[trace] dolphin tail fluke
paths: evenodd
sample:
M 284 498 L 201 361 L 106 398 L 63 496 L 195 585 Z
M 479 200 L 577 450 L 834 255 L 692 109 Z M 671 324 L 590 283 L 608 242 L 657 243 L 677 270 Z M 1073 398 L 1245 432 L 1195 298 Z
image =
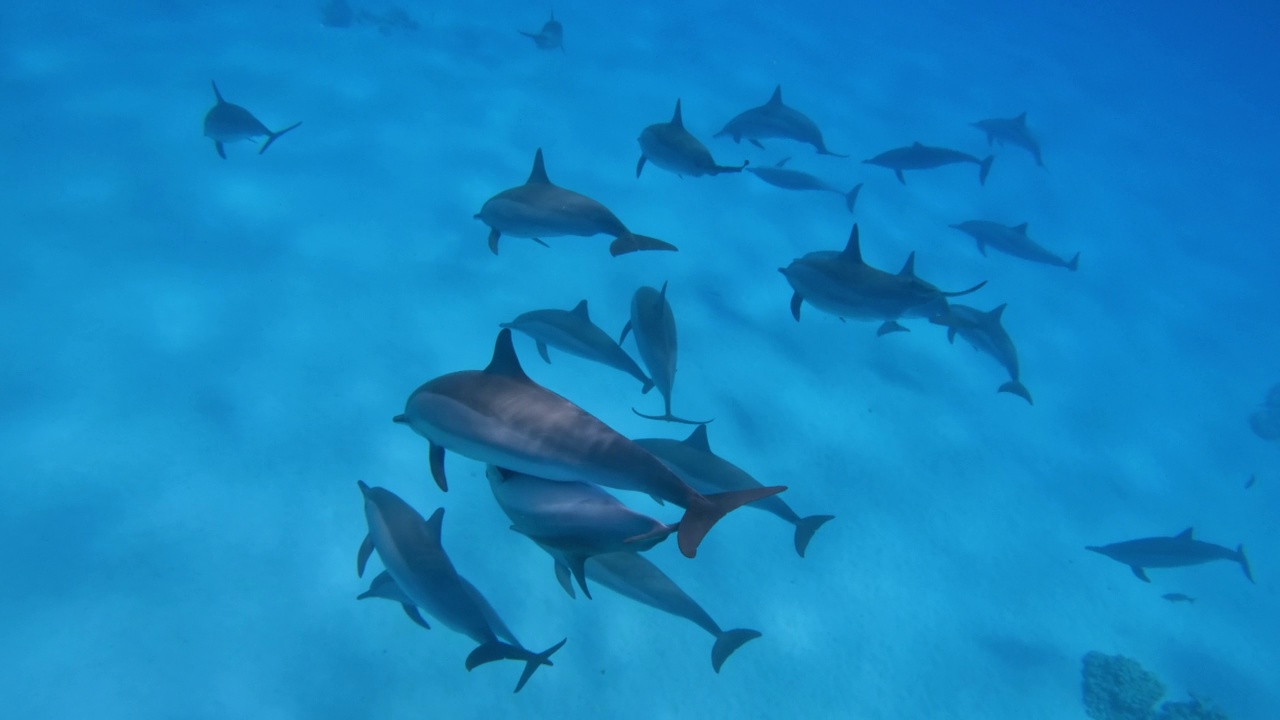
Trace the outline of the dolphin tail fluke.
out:
M 678 247 L 658 239 L 633 233 L 626 233 L 617 237 L 610 245 L 610 252 L 614 257 L 638 251 L 677 251 Z
M 1246 555 L 1242 544 L 1237 546 L 1238 561 L 1242 567 L 1244 573 L 1251 583 L 1256 583 L 1252 573 L 1251 568 Z
M 970 294 L 980 289 L 986 285 L 988 281 L 983 281 L 965 290 L 953 292 L 942 292 L 941 294 L 945 297 L 958 297 Z
M 677 538 L 680 551 L 687 557 L 691 558 L 695 557 L 698 546 L 712 527 L 722 518 L 730 512 L 742 506 L 782 492 L 787 488 L 783 486 L 773 486 L 726 492 L 703 496 L 696 496 L 688 505 L 685 513 L 679 524 Z
M 845 202 L 848 211 L 852 213 L 863 185 L 861 182 L 855 186 L 847 193 L 845 195 Z
M 268 136 L 268 138 L 259 151 L 260 155 L 266 152 L 266 151 L 278 138 L 300 126 L 303 122 L 298 122 L 279 131 L 271 132 Z
M 748 641 L 761 637 L 761 633 L 757 631 L 748 629 L 734 629 L 722 632 L 717 636 L 712 649 L 712 665 L 716 673 L 720 672 L 722 666 L 729 656 Z
M 517 660 L 526 662 L 526 666 L 513 692 L 519 692 L 524 686 L 537 668 L 542 665 L 553 666 L 550 657 L 564 645 L 567 638 L 542 653 L 534 653 L 526 649 L 498 641 L 491 642 L 480 645 L 467 657 L 465 665 L 468 671 L 486 663 L 506 659 Z
M 876 333 L 877 337 L 896 332 L 908 332 L 910 330 L 895 320 L 888 320 L 880 325 Z
M 714 419 L 703 421 L 696 421 L 674 416 L 669 410 L 660 415 L 651 415 L 640 412 L 632 407 L 634 413 L 639 416 L 646 419 L 657 420 L 692 425 L 704 425 L 714 421 Z
M 1078 251 L 1072 258 L 1072 259 L 1065 264 L 1065 267 L 1070 271 L 1074 272 L 1078 270 L 1078 266 L 1080 254 Z
M 816 515 L 800 519 L 795 525 L 794 543 L 797 554 L 803 558 L 809 544 L 817 530 L 826 523 L 835 517 L 831 515 Z
M 998 389 L 998 393 L 1010 393 L 1023 398 L 1030 404 L 1034 405 L 1034 403 L 1028 389 L 1018 380 L 1011 380 L 1001 385 Z
M 980 184 L 984 186 L 992 164 L 994 159 L 994 155 L 991 155 L 981 161 L 980 165 L 979 176 Z
M 538 667 L 542 665 L 553 666 L 549 658 L 562 647 L 567 641 L 567 637 L 550 648 L 529 658 L 526 662 L 526 666 L 518 682 L 514 692 L 519 692 L 531 677 Z

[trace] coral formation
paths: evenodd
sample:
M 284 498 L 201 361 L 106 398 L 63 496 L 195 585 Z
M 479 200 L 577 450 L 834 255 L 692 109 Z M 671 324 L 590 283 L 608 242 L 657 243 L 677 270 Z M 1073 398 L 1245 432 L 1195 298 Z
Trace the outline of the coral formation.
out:
M 1158 677 L 1142 668 L 1138 662 L 1120 655 L 1108 656 L 1092 650 L 1083 657 L 1082 682 L 1083 700 L 1087 715 L 1094 720 L 1156 720 L 1155 704 L 1165 695 L 1165 687 Z
M 1231 720 L 1225 713 L 1193 695 L 1190 701 L 1184 702 L 1166 702 L 1162 705 L 1157 720 Z

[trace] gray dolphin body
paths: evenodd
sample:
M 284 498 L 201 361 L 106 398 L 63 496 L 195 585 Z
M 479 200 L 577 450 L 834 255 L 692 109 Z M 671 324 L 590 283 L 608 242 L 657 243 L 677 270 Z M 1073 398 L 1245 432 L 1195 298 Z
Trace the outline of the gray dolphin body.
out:
M 681 103 L 678 98 L 672 119 L 668 122 L 649 125 L 643 130 L 638 139 L 642 152 L 636 167 L 636 176 L 639 177 L 647 161 L 678 175 L 695 177 L 740 172 L 748 165 L 745 161 L 742 166 L 723 166 L 716 164 L 710 151 L 685 128 L 682 121 Z
M 532 39 L 537 48 L 547 50 L 560 49 L 564 52 L 563 41 L 563 25 L 556 20 L 552 11 L 549 19 L 537 33 L 519 31 L 521 35 Z
M 1027 150 L 1034 158 L 1038 166 L 1044 167 L 1039 144 L 1030 131 L 1026 123 L 1026 113 L 1024 112 L 1013 118 L 993 118 L 981 120 L 970 125 L 985 133 L 989 145 L 996 141 L 1002 145 L 1006 143 Z
M 1242 544 L 1234 550 L 1222 546 L 1195 540 L 1192 527 L 1173 537 L 1151 537 L 1121 542 L 1103 546 L 1086 546 L 1086 550 L 1098 553 L 1129 566 L 1135 576 L 1145 582 L 1151 582 L 1145 571 L 1146 568 L 1167 568 L 1191 566 L 1221 560 L 1239 563 L 1246 577 L 1253 583 L 1254 579 Z
M 835 153 L 827 149 L 821 132 L 815 122 L 802 113 L 784 104 L 779 84 L 770 99 L 763 105 L 746 110 L 733 118 L 714 137 L 731 137 L 736 144 L 745 138 L 754 145 L 763 149 L 760 139 L 781 138 L 794 140 L 814 146 L 818 153 L 843 158 L 848 156 Z
M 659 458 L 687 483 L 702 492 L 707 493 L 763 487 L 758 481 L 739 467 L 715 454 L 709 446 L 706 425 L 700 425 L 683 441 L 659 438 L 637 439 L 635 442 Z M 804 557 L 808 545 L 817 529 L 835 517 L 831 515 L 816 515 L 802 518 L 781 498 L 774 496 L 753 503 L 749 506 L 768 512 L 795 526 L 794 544 L 797 554 Z
M 998 388 L 998 392 L 1007 392 L 1023 398 L 1030 404 L 1034 404 L 1030 394 L 1019 378 L 1019 364 L 1016 347 L 1002 325 L 1001 318 L 1007 304 L 1002 304 L 988 313 L 965 305 L 951 304 L 946 313 L 930 318 L 930 322 L 947 327 L 948 341 L 953 343 L 957 335 L 969 342 L 974 348 L 994 358 L 1009 374 L 1011 379 Z
M 404 593 L 389 572 L 385 570 L 374 578 L 367 591 L 357 596 L 358 601 L 372 597 L 391 600 L 400 604 L 408 617 L 414 622 L 425 629 L 430 629 L 430 625 L 424 620 L 413 600 Z M 507 638 L 498 632 L 499 637 Z
M 586 299 L 569 311 L 555 309 L 537 310 L 523 313 L 509 323 L 502 323 L 501 327 L 519 331 L 534 339 L 540 356 L 549 363 L 548 346 L 555 347 L 573 355 L 597 362 L 622 371 L 642 382 L 642 392 L 646 393 L 653 388 L 654 384 L 633 359 L 607 333 L 592 322 L 589 315 Z
M 203 124 L 204 136 L 209 138 L 214 142 L 216 151 L 221 158 L 226 159 L 224 144 L 263 137 L 268 138 L 259 149 L 259 154 L 263 153 L 281 136 L 300 126 L 301 121 L 278 131 L 271 131 L 245 108 L 225 101 L 218 90 L 215 82 L 211 82 L 216 101 L 215 105 L 206 113 Z
M 515 688 L 517 693 L 540 665 L 552 665 L 549 658 L 564 644 L 564 640 L 544 652 L 536 653 L 526 649 L 519 643 L 488 602 L 471 583 L 458 574 L 440 542 L 444 510 L 440 507 L 428 521 L 391 491 L 359 482 L 359 487 L 365 499 L 365 513 L 369 531 L 358 553 L 357 568 L 361 576 L 371 554 L 375 551 L 405 598 L 451 629 L 472 639 L 480 645 L 466 659 L 467 670 L 495 660 L 510 659 L 524 661 L 526 666 Z
M 445 449 L 510 470 L 552 480 L 590 482 L 618 489 L 640 491 L 686 508 L 678 530 L 678 545 L 685 556 L 693 558 L 700 541 L 721 517 L 740 506 L 783 491 L 782 487 L 704 496 L 684 482 L 648 452 L 568 400 L 533 382 L 523 371 L 513 349 L 510 329 L 499 332 L 492 359 L 486 370 L 453 372 L 429 381 L 410 394 L 403 414 L 393 418 L 429 441 L 431 473 L 441 489 L 447 489 L 444 467 Z
M 667 525 L 646 515 L 631 510 L 599 487 L 588 483 L 554 481 L 508 471 L 489 464 L 486 471 L 494 497 L 513 524 L 512 529 L 559 553 L 558 557 L 569 567 L 587 598 L 591 597 L 586 581 L 584 564 L 589 557 L 612 552 L 638 552 L 650 549 L 676 531 L 676 527 Z
M 981 254 L 986 256 L 986 250 L 988 246 L 1012 256 L 1047 265 L 1065 268 L 1073 272 L 1078 269 L 1079 255 L 1078 251 L 1069 261 L 1060 257 L 1029 238 L 1027 222 L 1013 227 L 989 221 L 971 220 L 949 226 L 969 235 L 974 239 Z
M 818 191 L 834 193 L 844 198 L 848 211 L 853 212 L 858 195 L 863 185 L 859 183 L 847 192 L 833 186 L 820 178 L 805 172 L 784 167 L 790 158 L 784 158 L 772 167 L 760 167 L 746 168 L 746 170 L 768 184 L 785 189 L 801 191 Z
M 990 156 L 980 159 L 970 154 L 946 148 L 927 146 L 915 141 L 911 146 L 896 148 L 885 152 L 862 162 L 893 170 L 900 183 L 905 184 L 904 170 L 930 169 L 958 163 L 973 163 L 979 166 L 979 183 L 984 185 L 995 156 Z
M 597 201 L 578 193 L 555 185 L 549 180 L 544 167 L 542 151 L 537 149 L 531 174 L 525 184 L 506 190 L 488 199 L 475 217 L 491 228 L 488 240 L 490 250 L 497 255 L 499 238 L 504 234 L 533 239 L 540 242 L 543 237 L 608 235 L 615 238 L 609 249 L 614 256 L 642 250 L 677 250 L 675 246 L 657 239 L 633 233 L 607 208 Z
M 949 298 L 969 294 L 985 286 L 985 281 L 960 292 L 945 292 L 917 277 L 914 272 L 914 251 L 909 257 L 902 270 L 895 274 L 871 267 L 863 261 L 860 249 L 859 230 L 855 223 L 844 251 L 819 251 L 808 253 L 780 270 L 794 290 L 791 302 L 792 316 L 799 322 L 802 303 L 807 301 L 816 308 L 843 318 L 882 321 L 876 335 L 908 330 L 897 321 L 904 317 L 932 317 L 946 312 Z
M 665 282 L 660 290 L 644 285 L 634 293 L 631 306 L 631 318 L 625 325 L 620 335 L 619 346 L 624 341 L 629 333 L 633 333 L 638 351 L 655 385 L 664 398 L 664 415 L 647 415 L 632 409 L 636 414 L 646 418 L 689 424 L 697 424 L 710 421 L 692 421 L 674 416 L 671 412 L 671 396 L 677 367 L 678 341 L 673 312 L 665 297 L 667 286 Z

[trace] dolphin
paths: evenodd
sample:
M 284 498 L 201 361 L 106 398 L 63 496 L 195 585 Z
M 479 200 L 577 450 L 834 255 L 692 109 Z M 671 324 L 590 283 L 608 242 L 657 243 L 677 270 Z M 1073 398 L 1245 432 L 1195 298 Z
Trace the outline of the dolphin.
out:
M 1194 603 L 1196 602 L 1195 598 L 1189 596 L 1182 593 L 1173 592 L 1175 593 L 1169 593 L 1162 595 L 1162 598 L 1172 603 L 1184 602 L 1187 603 Z
M 1191 566 L 1219 560 L 1226 560 L 1239 563 L 1245 575 L 1251 581 L 1255 583 L 1243 546 L 1239 545 L 1234 551 L 1225 547 L 1193 539 L 1193 528 L 1188 528 L 1176 536 L 1168 537 L 1152 537 L 1120 542 L 1103 546 L 1086 546 L 1086 550 L 1098 553 L 1129 566 L 1135 576 L 1145 582 L 1151 582 L 1145 571 L 1146 568 L 1166 568 Z
M 675 246 L 658 239 L 632 233 L 613 213 L 600 203 L 583 195 L 555 185 L 549 180 L 545 170 L 541 148 L 536 153 L 532 170 L 525 184 L 505 190 L 487 200 L 476 217 L 491 228 L 488 240 L 490 250 L 497 255 L 499 240 L 503 233 L 518 237 L 529 238 L 543 244 L 540 237 L 609 235 L 616 238 L 610 246 L 610 253 L 615 256 L 642 250 L 677 250 Z
M 492 492 L 500 507 L 513 523 L 512 529 L 544 546 L 557 550 L 562 561 L 569 567 L 585 595 L 592 598 L 586 583 L 584 564 L 589 557 L 610 552 L 637 552 L 650 549 L 676 531 L 675 527 L 629 509 L 612 495 L 592 484 L 549 480 L 510 471 L 489 464 L 486 470 Z
M 1016 348 L 1001 323 L 1002 314 L 1008 304 L 1002 304 L 987 313 L 965 305 L 951 304 L 944 314 L 930 318 L 931 323 L 946 326 L 948 341 L 953 343 L 957 334 L 968 342 L 976 349 L 992 357 L 1008 371 L 1011 379 L 998 388 L 998 392 L 1007 392 L 1023 398 L 1030 404 L 1034 404 L 1028 389 L 1019 381 L 1019 365 Z
M 784 158 L 772 167 L 762 167 L 746 168 L 747 171 L 769 184 L 780 188 L 794 190 L 814 190 L 834 193 L 843 197 L 848 211 L 852 212 L 863 184 L 859 183 L 847 192 L 838 189 L 821 179 L 808 173 L 784 167 L 790 158 Z
M 563 28 L 561 23 L 556 20 L 552 11 L 549 19 L 543 26 L 539 32 L 533 33 L 519 30 L 520 34 L 532 39 L 537 48 L 547 50 L 560 49 L 564 52 L 563 41 Z
M 969 154 L 946 148 L 927 146 L 915 141 L 911 146 L 892 149 L 862 162 L 892 169 L 901 183 L 905 184 L 904 170 L 913 170 L 930 169 L 957 163 L 974 163 L 979 165 L 979 183 L 985 185 L 994 156 L 981 159 Z
M 1013 118 L 993 118 L 981 120 L 970 125 L 986 134 L 988 145 L 998 141 L 1002 146 L 1006 143 L 1025 149 L 1032 154 L 1038 166 L 1044 167 L 1039 144 L 1029 130 L 1026 123 L 1026 111 Z
M 625 372 L 643 383 L 642 393 L 648 393 L 655 385 L 630 356 L 603 330 L 594 324 L 589 317 L 587 301 L 584 299 L 570 311 L 554 309 L 530 311 L 522 314 L 509 323 L 501 323 L 499 327 L 512 329 L 523 333 L 534 339 L 540 356 L 549 364 L 548 345 L 552 346 L 579 357 L 594 361 Z
M 371 554 L 375 551 L 405 598 L 449 628 L 474 640 L 479 645 L 466 659 L 467 670 L 500 659 L 524 660 L 526 666 L 515 688 L 518 693 L 540 665 L 552 666 L 550 657 L 566 643 L 565 639 L 545 651 L 536 653 L 523 647 L 476 588 L 457 572 L 442 545 L 441 536 L 444 509 L 439 507 L 428 521 L 395 494 L 381 487 L 370 487 L 362 481 L 357 484 L 363 495 L 369 532 L 359 550 L 357 568 L 361 575 Z
M 705 493 L 763 487 L 761 483 L 737 466 L 713 453 L 708 442 L 706 425 L 700 425 L 683 441 L 659 438 L 636 439 L 635 442 L 656 456 L 683 480 L 701 492 Z M 816 515 L 802 518 L 790 508 L 786 502 L 775 496 L 753 503 L 749 506 L 768 512 L 795 526 L 794 544 L 797 554 L 803 558 L 809 543 L 817 529 L 835 517 L 831 515 Z
M 384 571 L 374 578 L 368 590 L 357 596 L 358 601 L 372 597 L 388 599 L 401 604 L 404 611 L 411 620 L 428 631 L 430 626 L 421 615 L 412 599 L 405 595 L 388 571 Z
M 513 349 L 510 329 L 502 329 L 498 335 L 491 362 L 484 371 L 457 371 L 428 381 L 409 396 L 404 413 L 392 419 L 429 440 L 431 473 L 442 490 L 447 490 L 444 462 L 446 449 L 489 464 L 551 480 L 590 482 L 617 489 L 642 492 L 686 508 L 677 533 L 680 551 L 691 559 L 708 531 L 725 513 L 784 490 L 782 486 L 704 496 L 682 481 L 658 459 L 570 401 L 535 383 L 525 374 Z
M 634 293 L 631 306 L 631 318 L 624 326 L 619 339 L 619 346 L 624 342 L 628 334 L 634 332 L 635 344 L 652 380 L 664 398 L 664 415 L 646 415 L 633 408 L 633 412 L 644 418 L 689 424 L 698 424 L 711 421 L 692 421 L 674 416 L 671 412 L 671 397 L 677 366 L 678 342 L 673 312 L 665 297 L 667 285 L 664 281 L 661 291 L 647 286 L 642 286 Z
M 763 105 L 746 110 L 733 118 L 714 137 L 730 136 L 736 144 L 745 138 L 754 145 L 763 149 L 760 139 L 777 138 L 791 139 L 814 146 L 819 154 L 844 158 L 848 156 L 829 151 L 826 147 L 821 132 L 816 123 L 802 113 L 784 104 L 779 84 L 770 99 Z
M 1065 268 L 1073 272 L 1078 269 L 1079 255 L 1078 251 L 1069 261 L 1059 257 L 1029 238 L 1027 222 L 1013 227 L 989 221 L 971 220 L 949 226 L 973 237 L 981 254 L 985 256 L 987 246 L 1013 256 L 1043 264 Z
M 301 121 L 278 131 L 271 131 L 245 108 L 225 101 L 221 95 L 215 82 L 211 81 L 216 103 L 205 115 L 203 125 L 204 136 L 211 139 L 219 156 L 226 159 L 224 144 L 244 140 L 250 140 L 265 136 L 267 139 L 259 149 L 259 154 L 264 153 L 276 139 L 301 125 Z
M 682 123 L 681 102 L 678 98 L 672 119 L 668 122 L 649 125 L 641 133 L 638 139 L 642 152 L 636 167 L 636 177 L 640 176 L 647 160 L 682 177 L 687 175 L 693 177 L 741 172 L 747 166 L 747 160 L 740 166 L 722 166 L 716 164 L 709 150 L 687 130 Z
M 947 298 L 962 296 L 976 291 L 986 285 L 985 281 L 965 290 L 954 292 L 945 292 L 917 277 L 914 271 L 914 252 L 910 254 L 902 270 L 895 274 L 871 267 L 862 260 L 858 225 L 854 224 L 847 244 L 843 252 L 815 251 L 795 260 L 787 267 L 779 269 L 794 290 L 791 302 L 791 313 L 798 322 L 802 303 L 806 301 L 819 309 L 839 317 L 883 321 L 877 332 L 877 336 L 908 330 L 897 321 L 903 317 L 930 317 L 944 313 L 948 306 Z

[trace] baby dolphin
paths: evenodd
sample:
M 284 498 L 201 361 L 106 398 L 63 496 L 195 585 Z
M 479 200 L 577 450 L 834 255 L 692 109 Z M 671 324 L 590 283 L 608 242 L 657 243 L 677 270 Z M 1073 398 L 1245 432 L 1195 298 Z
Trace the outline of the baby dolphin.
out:
M 1169 593 L 1162 595 L 1162 598 L 1172 603 L 1184 602 L 1187 603 L 1194 603 L 1196 599 L 1182 593 L 1174 593 Z
M 998 141 L 1002 146 L 1006 143 L 1024 149 L 1032 154 L 1038 166 L 1044 167 L 1039 144 L 1029 130 L 1026 123 L 1026 111 L 1013 118 L 994 118 L 981 120 L 970 125 L 980 130 L 986 134 L 988 145 Z
M 664 415 L 644 415 L 633 408 L 633 412 L 644 418 L 689 424 L 698 424 L 711 421 L 691 421 L 674 416 L 671 412 L 671 396 L 677 365 L 678 342 L 673 312 L 665 297 L 667 285 L 664 281 L 661 291 L 644 285 L 634 293 L 631 306 L 631 318 L 625 325 L 621 333 L 619 346 L 632 331 L 642 360 L 649 371 L 652 380 L 664 398 Z
M 404 611 L 411 620 L 425 629 L 430 629 L 429 625 L 422 617 L 412 599 L 405 595 L 388 571 L 384 571 L 375 577 L 367 591 L 357 596 L 358 601 L 372 597 L 384 598 L 401 604 Z
M 479 645 L 466 659 L 467 670 L 502 658 L 524 661 L 526 666 L 515 688 L 518 693 L 540 665 L 552 665 L 550 657 L 565 644 L 565 640 L 540 653 L 531 652 L 518 642 L 488 602 L 471 583 L 458 574 L 440 542 L 444 509 L 439 507 L 428 521 L 395 494 L 381 487 L 371 487 L 360 481 L 359 487 L 364 497 L 369 533 L 359 551 L 358 568 L 362 571 L 371 553 L 376 551 L 391 577 L 407 599 L 447 627 L 474 640 Z
M 1135 576 L 1145 582 L 1151 582 L 1145 572 L 1145 568 L 1166 568 L 1191 566 L 1219 560 L 1226 560 L 1239 563 L 1250 582 L 1254 580 L 1243 546 L 1239 545 L 1234 551 L 1225 547 L 1193 539 L 1193 528 L 1188 528 L 1174 537 L 1152 537 L 1121 542 L 1103 546 L 1086 546 L 1086 550 L 1098 553 L 1129 566 Z
M 862 162 L 892 169 L 901 183 L 905 185 L 905 177 L 902 171 L 929 169 L 957 163 L 974 163 L 979 165 L 979 176 L 980 184 L 984 185 L 995 156 L 988 156 L 984 160 L 966 153 L 946 148 L 927 146 L 915 141 L 911 146 L 894 148 Z
M 302 124 L 298 122 L 279 131 L 271 131 L 245 108 L 225 101 L 221 95 L 215 82 L 211 82 L 217 103 L 206 113 L 203 126 L 205 136 L 213 140 L 217 153 L 221 158 L 226 159 L 224 144 L 244 140 L 250 140 L 265 136 L 268 140 L 259 148 L 259 154 L 265 153 L 274 141 Z
M 573 191 L 556 186 L 549 180 L 544 167 L 542 149 L 536 151 L 532 170 L 525 184 L 501 192 L 485 202 L 480 212 L 474 216 L 492 228 L 487 241 L 495 256 L 498 252 L 498 242 L 503 233 L 518 237 L 529 238 L 543 244 L 541 237 L 610 235 L 615 238 L 609 249 L 613 256 L 644 250 L 677 250 L 675 246 L 657 239 L 632 233 L 612 212 L 599 202 Z
M 930 319 L 931 323 L 946 326 L 948 341 L 953 343 L 957 334 L 979 351 L 989 355 L 1008 371 L 1011 379 L 999 387 L 997 392 L 1007 392 L 1023 398 L 1030 404 L 1034 404 L 1028 389 L 1019 381 L 1019 365 L 1016 348 L 1001 323 L 1002 314 L 1008 304 L 1002 304 L 987 313 L 965 305 L 951 304 L 946 312 Z
M 548 480 L 510 471 L 489 464 L 486 470 L 492 492 L 504 512 L 513 522 L 512 529 L 559 553 L 558 557 L 569 567 L 587 597 L 592 598 L 586 583 L 584 564 L 591 556 L 614 552 L 637 552 L 650 549 L 676 531 L 676 527 L 667 525 L 628 508 L 610 494 L 593 484 Z
M 569 311 L 554 309 L 529 311 L 520 315 L 510 323 L 501 323 L 500 327 L 513 329 L 523 333 L 534 339 L 540 356 L 549 364 L 548 345 L 556 347 L 568 353 L 618 369 L 643 382 L 642 393 L 648 393 L 654 385 L 637 364 L 607 333 L 591 322 L 586 299 Z
M 737 466 L 713 453 L 709 446 L 706 425 L 699 425 L 685 441 L 657 438 L 638 439 L 634 441 L 659 458 L 683 480 L 703 493 L 763 487 L 761 483 Z M 831 515 L 816 515 L 802 518 L 790 508 L 786 502 L 775 496 L 753 503 L 749 506 L 768 512 L 795 526 L 794 544 L 797 554 L 803 558 L 807 547 L 815 532 L 823 525 L 835 517 Z
M 636 176 L 639 177 L 647 160 L 682 177 L 687 175 L 693 177 L 741 172 L 747 165 L 746 161 L 740 166 L 722 166 L 716 164 L 709 150 L 683 126 L 681 111 L 681 102 L 678 98 L 672 118 L 669 122 L 650 125 L 643 130 L 638 139 L 642 152 L 636 167 Z
M 805 191 L 810 190 L 829 192 L 842 196 L 849 212 L 853 212 L 856 201 L 863 184 L 859 183 L 847 192 L 838 189 L 821 179 L 808 173 L 783 167 L 791 158 L 784 158 L 772 167 L 762 167 L 746 168 L 746 170 L 768 184 L 784 189 Z
M 746 110 L 733 118 L 714 137 L 730 136 L 736 144 L 745 138 L 754 145 L 763 149 L 760 139 L 779 138 L 791 139 L 814 146 L 819 154 L 830 155 L 843 158 L 848 156 L 829 151 L 826 147 L 821 132 L 816 123 L 802 113 L 784 104 L 782 99 L 781 86 L 777 85 L 771 99 L 763 105 Z
M 1028 223 L 1012 226 L 1006 226 L 995 222 L 980 220 L 971 220 L 949 226 L 973 237 L 981 254 L 985 257 L 987 246 L 1016 257 L 1047 265 L 1062 267 L 1074 272 L 1078 269 L 1079 254 L 1078 252 L 1068 261 L 1054 254 L 1028 237 Z
M 532 39 L 537 48 L 547 50 L 561 49 L 563 53 L 563 28 L 561 23 L 556 20 L 552 11 L 549 19 L 537 34 L 519 30 L 520 34 Z
M 807 301 L 815 307 L 838 317 L 882 321 L 877 336 L 908 330 L 897 321 L 903 317 L 931 317 L 945 313 L 948 306 L 947 298 L 961 296 L 977 291 L 985 285 L 985 281 L 960 292 L 945 292 L 914 275 L 914 251 L 900 272 L 895 274 L 871 267 L 862 260 L 858 224 L 854 225 L 844 251 L 815 251 L 793 261 L 788 267 L 779 269 L 794 290 L 790 305 L 793 317 L 799 322 L 802 303 Z
M 515 354 L 509 328 L 499 332 L 491 362 L 484 371 L 458 371 L 430 380 L 410 394 L 403 414 L 392 418 L 429 441 L 431 473 L 441 489 L 448 489 L 443 465 L 446 449 L 489 464 L 552 480 L 590 482 L 613 488 L 641 492 L 686 508 L 677 533 L 680 551 L 691 559 L 708 531 L 724 515 L 741 506 L 785 490 L 784 486 L 704 496 L 678 478 L 658 459 L 570 401 L 535 383 L 525 374 Z

